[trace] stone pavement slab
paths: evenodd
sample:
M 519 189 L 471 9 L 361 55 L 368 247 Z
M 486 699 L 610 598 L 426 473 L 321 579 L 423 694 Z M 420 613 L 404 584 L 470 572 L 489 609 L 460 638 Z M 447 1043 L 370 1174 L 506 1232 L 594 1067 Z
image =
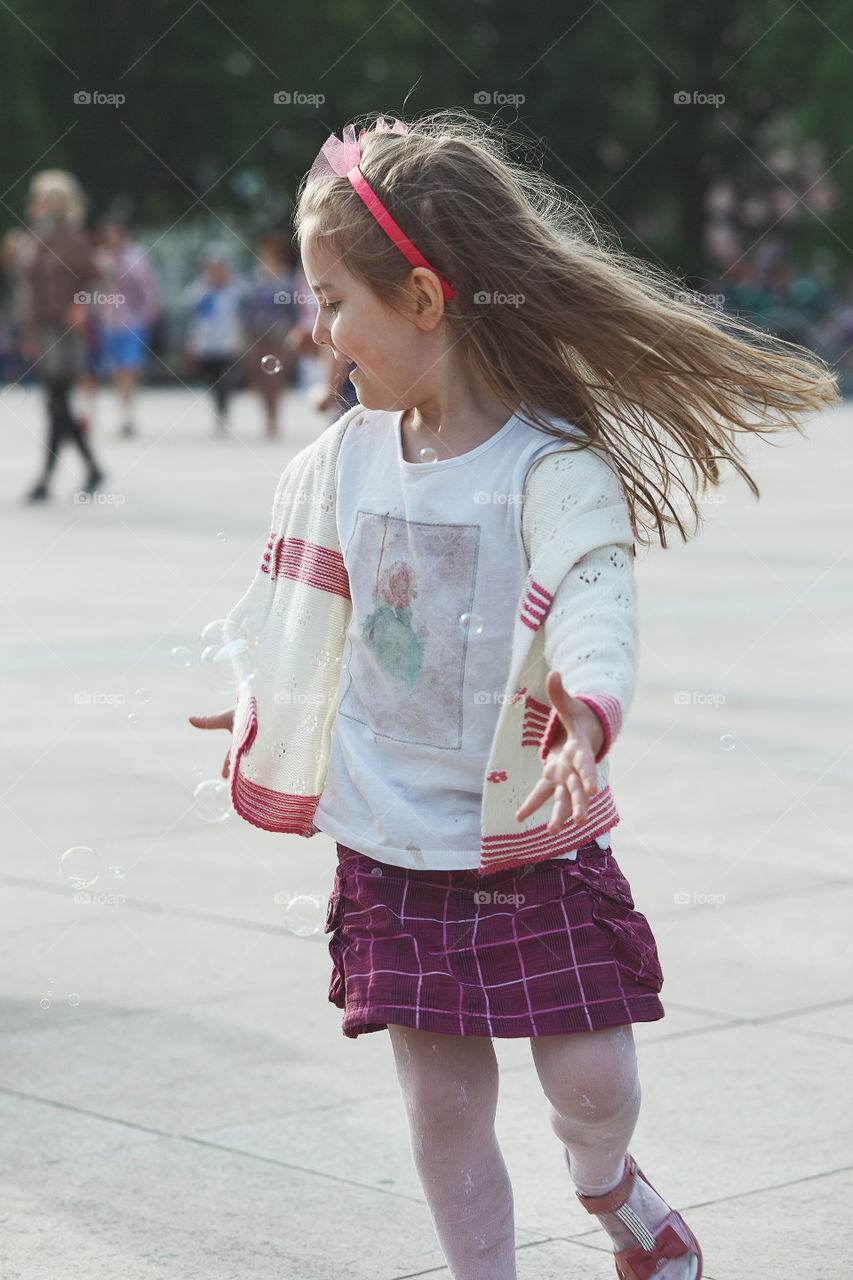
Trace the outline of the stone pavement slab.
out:
M 323 933 L 298 938 L 287 929 L 287 895 L 329 893 L 336 859 L 332 840 L 274 836 L 240 822 L 200 823 L 191 794 L 200 779 L 218 777 L 227 737 L 193 731 L 185 716 L 229 703 L 206 686 L 196 662 L 201 627 L 226 612 L 248 586 L 265 543 L 273 489 L 285 462 L 323 426 L 296 396 L 282 441 L 266 442 L 257 405 L 237 395 L 233 437 L 214 439 L 204 398 L 167 390 L 143 394 L 140 438 L 118 441 L 114 402 L 102 395 L 97 431 L 112 501 L 75 505 L 76 459 L 64 460 L 52 504 L 33 510 L 18 504 L 40 457 L 41 407 L 36 392 L 0 391 L 7 446 L 0 519 L 3 590 L 2 674 L 5 715 L 0 796 L 0 1129 L 3 1135 L 0 1274 L 13 1280 L 196 1280 L 399 1280 L 417 1275 L 450 1280 L 417 1182 L 387 1034 L 346 1039 L 327 996 L 330 962 Z M 637 558 L 642 640 L 639 689 L 613 757 L 612 782 L 621 816 L 612 847 L 659 942 L 667 1017 L 635 1028 L 645 1103 L 632 1145 L 649 1177 L 687 1214 L 705 1249 L 707 1280 L 776 1280 L 781 1274 L 833 1279 L 848 1275 L 853 1014 L 850 828 L 853 615 L 849 507 L 853 407 L 848 403 L 778 450 L 751 441 L 747 453 L 763 493 L 759 504 L 730 480 L 698 540 Z M 497 1129 L 515 1188 L 519 1280 L 589 1280 L 614 1274 L 606 1237 L 575 1203 L 526 1040 L 494 1042 L 502 1073 Z M 63 876 L 59 855 L 73 844 L 94 849 L 97 876 L 79 901 Z M 175 646 L 191 650 L 190 668 L 174 665 Z

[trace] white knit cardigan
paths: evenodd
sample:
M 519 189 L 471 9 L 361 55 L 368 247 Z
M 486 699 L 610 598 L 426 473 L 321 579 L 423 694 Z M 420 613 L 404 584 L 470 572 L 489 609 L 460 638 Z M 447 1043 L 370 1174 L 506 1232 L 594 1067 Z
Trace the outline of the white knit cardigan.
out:
M 570 853 L 619 823 L 609 785 L 609 751 L 635 692 L 637 644 L 632 525 L 618 473 L 601 453 L 588 449 L 553 451 L 533 463 L 525 479 L 521 519 L 523 541 L 530 568 L 516 608 L 510 668 L 482 784 L 480 871 L 481 875 Z M 269 537 L 262 563 L 247 593 L 229 613 L 226 636 L 252 636 L 257 673 L 240 683 L 234 722 L 230 781 L 231 799 L 237 813 L 256 827 L 310 837 L 317 833 L 313 818 L 325 784 L 338 701 L 342 654 L 352 606 L 336 521 L 335 467 L 342 438 L 351 421 L 369 412 L 357 405 L 291 460 L 277 485 Z M 587 820 L 580 828 L 570 819 L 554 837 L 547 832 L 552 799 L 519 824 L 514 814 L 541 777 L 544 761 L 558 719 L 547 699 L 544 682 L 550 670 L 559 670 L 565 690 L 595 708 L 606 734 L 596 762 L 598 790 L 589 802 Z

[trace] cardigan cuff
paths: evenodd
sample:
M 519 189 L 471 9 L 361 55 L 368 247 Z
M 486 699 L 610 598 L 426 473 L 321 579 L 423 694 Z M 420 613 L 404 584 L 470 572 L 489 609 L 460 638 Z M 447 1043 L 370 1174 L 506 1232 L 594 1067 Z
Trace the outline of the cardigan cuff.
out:
M 604 734 L 604 739 L 598 754 L 595 759 L 596 764 L 605 758 L 621 726 L 622 716 L 619 700 L 609 695 L 598 693 L 584 693 L 571 695 L 583 702 L 593 710 L 601 723 Z M 540 742 L 539 753 L 540 759 L 545 760 L 558 734 L 562 723 L 556 710 L 553 708 Z

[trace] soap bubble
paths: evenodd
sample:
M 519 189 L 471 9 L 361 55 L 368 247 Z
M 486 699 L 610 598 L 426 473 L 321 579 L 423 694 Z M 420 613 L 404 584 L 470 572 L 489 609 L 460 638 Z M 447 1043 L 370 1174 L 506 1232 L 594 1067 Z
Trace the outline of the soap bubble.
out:
M 232 691 L 255 675 L 256 667 L 254 654 L 247 640 L 241 637 L 220 645 L 210 644 L 202 652 L 200 661 L 207 681 L 216 692 L 227 693 Z
M 99 860 L 97 855 L 89 846 L 71 846 L 60 856 L 60 868 L 67 883 L 73 890 L 81 890 L 89 887 L 94 884 L 98 877 L 99 871 Z
M 132 712 L 128 714 L 127 719 L 130 725 L 135 726 L 138 722 L 138 716 Z
M 170 653 L 170 661 L 173 666 L 181 668 L 186 668 L 191 666 L 192 658 L 190 651 L 186 646 L 175 646 Z
M 243 683 L 255 675 L 256 661 L 251 642 L 254 638 L 248 615 L 238 620 L 234 618 L 214 620 L 206 625 L 201 632 L 202 650 L 200 660 L 206 681 L 215 692 L 232 693 Z
M 224 532 L 221 531 L 216 534 L 217 539 L 223 541 L 227 538 Z
M 324 926 L 328 901 L 318 895 L 297 894 L 292 897 L 286 908 L 285 917 L 287 928 L 297 936 L 308 936 L 316 933 Z
M 206 626 L 202 627 L 199 637 L 202 649 L 206 649 L 209 644 L 225 644 L 225 628 L 227 624 L 224 618 L 214 618 L 213 622 L 208 622 Z
M 46 1010 L 50 1008 L 50 1001 L 47 997 L 40 999 L 40 1009 Z
M 148 703 L 150 699 L 150 695 L 147 689 L 143 688 L 139 688 L 135 690 L 135 698 L 138 703 L 143 704 Z
M 723 734 L 720 739 L 720 744 L 723 749 L 729 751 L 734 749 L 736 744 L 736 740 L 734 736 L 730 734 Z
M 125 874 L 125 870 L 123 866 L 119 865 L 108 866 L 108 869 L 115 878 L 124 878 Z
M 483 620 L 481 616 L 475 613 L 465 613 L 460 616 L 459 621 L 460 628 L 464 635 L 480 635 L 483 631 Z
M 67 999 L 69 1006 L 74 1007 L 79 1006 L 80 1000 L 80 996 L 76 993 L 69 993 Z
M 421 448 L 419 455 L 421 462 L 426 463 L 433 463 L 438 461 L 438 455 L 435 449 L 430 447 Z
M 231 809 L 229 789 L 227 782 L 215 779 L 211 779 L 200 782 L 195 788 L 193 793 L 196 813 L 201 820 L 211 823 L 224 821 L 231 815 Z
M 274 375 L 280 373 L 283 367 L 281 361 L 275 355 L 269 354 L 263 356 L 260 361 L 263 371 L 270 375 Z

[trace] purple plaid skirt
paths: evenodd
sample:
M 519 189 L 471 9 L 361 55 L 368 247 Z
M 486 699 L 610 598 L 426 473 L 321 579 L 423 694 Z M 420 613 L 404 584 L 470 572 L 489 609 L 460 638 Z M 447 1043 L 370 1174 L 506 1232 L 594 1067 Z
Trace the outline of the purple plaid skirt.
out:
M 416 870 L 391 866 L 337 843 L 338 862 L 325 925 L 333 968 L 327 999 L 343 1010 L 342 1033 L 351 1038 L 395 1024 L 446 1034 L 515 1037 L 575 1033 L 664 1017 L 658 994 L 663 982 L 655 941 L 645 916 L 635 910 L 630 888 L 611 853 L 592 843 L 579 848 L 576 861 L 547 861 L 480 876 L 479 871 Z

